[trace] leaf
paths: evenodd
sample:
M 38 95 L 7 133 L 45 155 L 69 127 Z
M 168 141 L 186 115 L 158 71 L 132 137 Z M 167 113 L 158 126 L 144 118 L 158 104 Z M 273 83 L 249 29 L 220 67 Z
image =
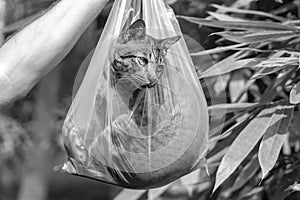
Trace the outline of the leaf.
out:
M 207 13 L 211 16 L 220 21 L 247 21 L 245 20 L 240 18 L 234 17 L 231 16 L 226 14 L 214 12 L 208 11 Z
M 214 191 L 232 174 L 252 150 L 256 145 L 263 135 L 269 126 L 273 125 L 271 122 L 271 116 L 275 111 L 277 107 L 271 107 L 261 111 L 241 132 L 238 136 L 234 141 L 226 153 L 222 160 L 217 172 L 216 180 L 214 188 Z
M 223 129 L 223 128 L 228 126 L 232 124 L 233 123 L 235 123 L 235 125 L 237 125 L 240 123 L 236 123 L 234 122 L 238 119 L 243 118 L 245 114 L 244 113 L 240 113 L 230 118 L 223 123 L 220 124 L 220 123 L 216 126 L 215 127 L 211 127 L 211 130 L 209 131 L 210 141 L 214 142 L 215 140 L 219 140 L 219 137 L 222 135 L 219 135 Z M 218 136 L 215 136 L 216 135 Z
M 287 19 L 282 17 L 277 16 L 269 13 L 258 11 L 253 10 L 241 9 L 231 7 L 227 7 L 215 4 L 212 4 L 212 6 L 216 8 L 220 11 L 225 12 L 229 12 L 243 14 L 250 14 L 260 16 L 262 16 L 277 20 L 282 22 L 287 21 Z M 243 0 L 241 1 L 245 2 L 247 1 Z M 250 0 L 250 2 L 252 1 L 254 0 Z
M 123 200 L 127 199 L 134 200 L 138 200 L 143 194 L 147 192 L 147 190 L 136 190 L 124 189 L 113 199 L 116 200 Z
M 196 170 L 186 175 L 181 178 L 180 179 L 181 184 L 187 189 L 189 195 L 192 196 L 192 193 L 195 188 L 195 186 L 198 182 L 199 184 L 200 178 L 200 169 Z
M 253 114 L 252 116 L 250 115 L 247 116 L 242 120 L 236 123 L 230 128 L 220 135 L 213 138 L 209 141 L 210 143 L 218 141 L 220 141 L 217 146 L 210 151 L 207 156 L 208 160 L 208 163 L 220 161 L 221 159 L 229 147 L 233 142 L 237 136 L 249 123 L 252 119 L 257 113 L 251 113 Z M 217 160 L 213 158 L 217 155 Z M 222 151 L 226 150 L 225 152 Z M 222 156 L 219 155 L 221 154 Z
M 218 47 L 211 49 L 206 50 L 194 53 L 189 54 L 192 56 L 200 56 L 214 54 L 223 52 L 228 51 L 230 51 L 236 48 L 242 47 L 248 44 L 234 44 L 236 45 L 231 45 L 222 47 Z
M 185 16 L 178 16 L 178 17 L 195 24 L 203 25 L 211 27 L 229 29 L 239 30 L 252 31 L 295 31 L 298 29 L 294 27 L 273 22 L 257 21 L 224 21 L 210 20 L 202 18 L 191 17 Z
M 232 192 L 236 191 L 240 189 L 256 174 L 259 169 L 259 165 L 258 160 L 256 154 L 249 163 L 244 167 L 234 183 L 233 187 L 231 192 Z
M 277 76 L 277 77 L 273 79 L 271 83 L 264 92 L 260 100 L 262 102 L 269 102 L 273 100 L 277 95 L 276 88 L 281 85 L 282 85 L 287 82 L 286 81 L 290 79 L 291 75 L 294 73 L 295 69 L 296 68 L 289 68 L 289 69 L 281 71 Z
M 271 41 L 279 40 L 280 39 L 285 40 L 287 36 L 288 37 L 292 37 L 296 36 L 294 31 L 267 31 L 254 33 L 252 32 L 244 32 L 230 31 L 226 31 L 224 32 L 219 32 L 212 34 L 214 35 L 218 35 L 223 37 L 228 40 L 239 43 L 255 43 Z
M 287 66 L 281 66 L 277 67 L 271 68 L 268 67 L 262 70 L 257 71 L 251 78 L 252 79 L 259 79 L 264 77 L 270 74 L 272 74 L 277 72 L 285 68 Z
M 239 72 L 233 72 L 231 79 L 229 83 L 229 90 L 230 98 L 231 102 L 235 102 L 237 101 L 241 102 L 246 101 L 248 96 L 247 93 L 243 93 L 245 94 L 241 97 L 240 96 L 243 92 L 245 88 L 246 84 L 246 80 L 247 80 L 244 76 L 244 74 Z
M 253 109 L 258 107 L 261 106 L 265 105 L 266 104 L 256 103 L 233 103 L 229 104 L 219 104 L 213 105 L 208 107 L 208 109 L 210 116 L 219 115 L 223 115 L 225 112 L 226 114 L 231 113 L 245 111 Z
M 246 7 L 249 7 L 251 3 L 256 1 L 258 0 L 238 0 L 234 2 L 229 8 L 239 8 L 244 7 L 242 8 Z M 227 8 L 226 6 L 225 8 Z M 221 9 L 220 11 L 222 11 Z
M 154 189 L 148 190 L 148 200 L 152 200 L 156 199 L 164 193 L 171 187 L 172 183 L 170 184 L 169 184 L 165 186 Z
M 300 192 L 300 184 L 295 184 L 293 185 L 292 185 L 287 189 L 295 191 Z
M 253 66 L 259 63 L 261 61 L 257 61 L 252 59 L 246 59 L 238 60 L 237 54 L 233 54 L 233 55 L 222 60 L 206 70 L 200 74 L 200 78 L 204 78 L 226 74 L 233 71 L 251 66 Z
M 289 67 L 299 66 L 299 60 L 298 58 L 290 57 L 275 57 L 273 56 L 277 54 L 274 54 L 268 58 L 257 58 L 241 59 L 239 60 L 238 52 L 222 60 L 206 70 L 200 74 L 200 78 L 204 78 L 226 74 L 239 69 L 246 68 L 265 68 L 270 67 L 268 68 L 280 67 L 284 66 Z M 283 52 L 279 52 L 277 53 L 281 53 Z
M 290 93 L 290 103 L 295 104 L 299 104 L 300 102 L 300 82 L 296 84 L 292 89 Z
M 293 115 L 294 110 L 294 106 L 288 105 L 278 105 L 275 112 L 271 118 L 271 122 L 272 126 L 269 126 L 264 135 L 262 140 L 260 144 L 258 155 L 260 165 L 262 169 L 262 178 L 263 180 L 268 173 L 275 165 L 279 155 L 280 151 L 285 140 L 286 140 L 288 128 L 289 128 Z
M 262 62 L 258 65 L 255 67 L 264 67 L 262 68 L 270 67 L 272 68 L 277 66 L 286 65 L 299 65 L 299 61 L 298 58 L 290 57 L 273 57 L 274 56 L 267 58 L 268 59 L 262 58 L 263 59 L 256 58 L 256 60 L 261 60 Z M 274 53 L 273 55 L 275 55 Z
M 180 178 L 180 180 L 183 186 L 184 185 L 186 187 L 188 187 L 197 184 L 195 183 L 199 183 L 200 179 L 199 181 L 200 175 L 200 169 L 198 169 Z

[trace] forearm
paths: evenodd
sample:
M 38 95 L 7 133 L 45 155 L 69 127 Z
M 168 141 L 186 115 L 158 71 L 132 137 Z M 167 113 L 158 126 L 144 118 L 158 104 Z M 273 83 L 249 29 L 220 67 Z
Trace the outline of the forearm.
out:
M 41 17 L 18 33 L 3 45 L 0 50 L 0 105 L 21 97 L 25 95 L 42 77 L 48 73 L 61 61 L 74 45 L 90 23 L 99 13 L 103 8 L 105 4 L 108 0 L 80 0 L 76 1 L 72 0 L 62 0 L 54 6 L 54 7 Z

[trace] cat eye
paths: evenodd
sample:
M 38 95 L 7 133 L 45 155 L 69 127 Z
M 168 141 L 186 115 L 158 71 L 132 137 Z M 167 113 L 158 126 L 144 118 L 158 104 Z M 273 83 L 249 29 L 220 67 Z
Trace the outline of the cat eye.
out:
M 148 59 L 147 59 L 143 57 L 137 57 L 136 59 L 138 64 L 142 65 L 143 66 L 147 65 L 148 63 Z

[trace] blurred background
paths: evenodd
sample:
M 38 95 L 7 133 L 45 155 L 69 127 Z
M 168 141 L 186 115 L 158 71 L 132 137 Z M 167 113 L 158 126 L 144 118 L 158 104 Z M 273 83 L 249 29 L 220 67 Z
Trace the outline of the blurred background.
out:
M 94 199 L 101 200 L 112 199 L 122 189 L 91 180 L 55 172 L 53 168 L 63 163 L 65 156 L 61 136 L 61 130 L 64 118 L 71 103 L 73 86 L 77 72 L 82 62 L 87 55 L 95 46 L 100 36 L 113 3 L 109 2 L 97 20 L 93 22 L 67 57 L 60 63 L 58 68 L 36 86 L 27 97 L 9 106 L 0 116 L 0 200 L 90 200 Z M 281 8 L 286 8 L 285 15 L 292 14 L 297 11 L 298 2 L 282 0 L 167 0 L 177 15 L 200 17 L 204 18 L 208 16 L 207 12 L 217 10 L 210 4 L 216 4 L 238 8 L 244 8 L 267 12 Z M 3 42 L 21 28 L 39 16 L 53 4 L 55 0 L 0 0 L 0 42 Z M 179 19 L 180 24 L 182 28 L 182 32 L 195 40 L 205 49 L 210 49 L 217 46 L 218 36 L 208 36 L 219 29 L 204 27 Z M 164 199 L 199 199 L 199 197 L 192 197 L 188 195 L 188 191 L 179 188 L 170 196 Z M 210 66 L 212 61 L 204 59 L 195 64 L 198 71 Z M 211 56 L 215 62 L 228 55 L 227 52 Z M 204 199 L 209 197 L 209 190 Z

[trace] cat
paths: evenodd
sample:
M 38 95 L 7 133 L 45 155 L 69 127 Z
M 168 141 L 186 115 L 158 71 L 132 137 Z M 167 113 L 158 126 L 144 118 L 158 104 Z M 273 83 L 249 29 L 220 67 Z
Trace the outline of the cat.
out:
M 166 64 L 165 60 L 167 55 L 168 49 L 179 40 L 181 36 L 170 37 L 163 39 L 156 39 L 151 36 L 146 34 L 146 28 L 145 23 L 141 18 L 133 23 L 125 33 L 120 36 L 116 45 L 113 50 L 113 55 L 112 70 L 115 77 L 114 81 L 119 82 L 125 79 L 130 81 L 137 88 L 151 88 L 155 86 L 162 75 Z
M 144 20 L 140 19 L 132 24 L 124 34 L 121 34 L 116 45 L 113 49 L 113 59 L 111 67 L 112 77 L 112 84 L 119 92 L 121 97 L 126 104 L 128 104 L 130 110 L 133 111 L 133 117 L 137 125 L 142 127 L 147 125 L 148 118 L 147 117 L 147 102 L 145 97 L 147 88 L 150 89 L 156 86 L 159 80 L 162 76 L 165 70 L 167 53 L 169 48 L 179 40 L 181 36 L 170 37 L 163 39 L 158 39 L 146 34 L 146 26 Z M 159 99 L 161 105 L 163 99 Z
M 166 58 L 169 48 L 173 45 L 178 42 L 181 36 L 170 37 L 163 39 L 158 39 L 146 34 L 146 26 L 144 20 L 139 19 L 128 28 L 125 33 L 120 35 L 111 51 L 111 64 L 109 70 L 110 78 L 109 78 L 111 89 L 115 91 L 131 113 L 118 116 L 110 122 L 103 121 L 108 113 L 105 112 L 109 99 L 100 95 L 101 90 L 97 96 L 95 104 L 96 114 L 97 121 L 92 122 L 98 125 L 91 124 L 90 127 L 100 126 L 102 130 L 98 128 L 92 129 L 102 131 L 95 133 L 95 137 L 88 147 L 84 145 L 82 140 L 72 139 L 71 135 L 78 136 L 78 130 L 70 135 L 71 142 L 65 147 L 70 150 L 69 155 L 73 155 L 71 161 L 78 164 L 72 164 L 72 166 L 85 166 L 77 168 L 77 173 L 82 174 L 89 174 L 93 177 L 97 177 L 102 180 L 108 180 L 112 179 L 116 182 L 128 186 L 129 177 L 137 176 L 129 172 L 135 172 L 130 162 L 123 152 L 148 153 L 164 148 L 173 138 L 180 126 L 181 118 L 180 110 L 176 105 L 171 109 L 164 106 L 163 86 L 158 84 L 168 66 Z M 149 106 L 149 90 L 152 91 L 151 99 L 156 99 L 154 103 Z M 138 132 L 147 137 L 136 137 Z M 107 145 L 113 146 L 108 152 Z M 109 164 L 106 167 L 102 164 Z M 71 144 L 74 146 L 67 147 Z

